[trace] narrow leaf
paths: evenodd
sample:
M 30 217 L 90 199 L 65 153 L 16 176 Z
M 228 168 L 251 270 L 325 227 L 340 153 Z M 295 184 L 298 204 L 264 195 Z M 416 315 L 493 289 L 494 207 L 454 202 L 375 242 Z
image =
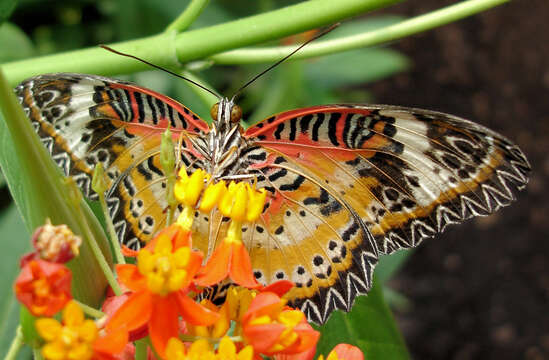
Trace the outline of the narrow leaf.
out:
M 30 122 L 26 117 L 11 88 L 0 69 L 0 163 L 12 195 L 30 232 L 45 222 L 46 218 L 50 218 L 53 224 L 66 224 L 78 235 L 92 234 L 92 239 L 85 237 L 88 241 L 97 241 L 104 254 L 110 259 L 107 242 L 102 229 L 84 201 L 80 202 L 81 211 L 75 208 L 68 197 L 69 191 L 60 172 L 47 153 L 34 131 Z M 96 306 L 103 295 L 105 287 L 105 279 L 96 260 L 92 255 L 87 241 L 83 242 L 80 255 L 68 264 L 73 272 L 73 296 L 92 306 Z M 79 213 L 84 214 L 85 219 L 78 218 Z M 4 238 L 0 241 L 14 241 Z
M 2 250 L 0 254 L 0 288 L 2 295 L 0 298 L 0 359 L 6 354 L 19 322 L 19 305 L 15 298 L 13 288 L 13 284 L 18 274 L 19 268 L 19 257 L 24 253 L 30 250 L 29 234 L 24 225 L 14 204 L 4 209 L 0 215 L 0 232 L 2 235 Z

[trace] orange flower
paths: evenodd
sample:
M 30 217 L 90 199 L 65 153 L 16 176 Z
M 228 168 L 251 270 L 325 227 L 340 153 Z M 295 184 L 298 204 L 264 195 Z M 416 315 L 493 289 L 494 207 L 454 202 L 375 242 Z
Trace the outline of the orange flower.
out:
M 306 318 L 303 312 L 285 306 L 285 301 L 275 294 L 270 292 L 264 292 L 258 294 L 252 301 L 247 312 L 243 317 L 242 321 L 243 325 L 243 333 L 247 343 L 253 346 L 255 351 L 269 356 L 276 354 L 297 354 L 307 351 L 316 346 L 320 333 L 316 331 L 307 323 Z
M 362 352 L 358 347 L 347 344 L 342 343 L 337 345 L 329 354 L 326 360 L 364 360 L 364 356 Z M 324 360 L 324 358 L 321 354 L 317 360 Z
M 43 318 L 37 319 L 35 323 L 36 329 L 39 334 L 46 342 L 41 351 L 44 358 L 54 360 L 70 360 L 77 359 L 86 360 L 90 359 L 105 360 L 115 359 L 113 355 L 122 352 L 128 341 L 128 333 L 122 329 L 118 329 L 116 332 L 107 332 L 104 336 L 100 336 L 99 330 L 93 321 L 85 319 L 83 312 L 78 304 L 71 300 L 65 307 L 63 311 L 63 320 L 61 324 L 57 319 L 49 318 Z
M 71 298 L 71 281 L 72 275 L 69 269 L 63 264 L 53 263 L 42 260 L 30 260 L 22 269 L 15 283 L 15 291 L 17 299 L 26 306 L 31 313 L 36 316 L 51 316 L 60 311 Z
M 256 280 L 253 274 L 250 257 L 244 245 L 241 240 L 241 223 L 232 220 L 227 235 L 220 244 L 214 251 L 205 266 L 201 269 L 195 283 L 201 286 L 209 286 L 219 283 L 228 276 L 237 284 L 249 288 L 257 288 L 261 286 Z
M 116 267 L 119 281 L 133 292 L 111 317 L 106 326 L 107 330 L 112 331 L 125 326 L 129 332 L 133 332 L 146 326 L 153 345 L 159 354 L 163 356 L 169 338 L 178 336 L 179 330 L 178 320 L 179 316 L 192 325 L 210 325 L 218 319 L 218 314 L 198 304 L 187 296 L 188 289 L 202 262 L 202 253 L 190 249 L 188 238 L 182 235 L 178 225 L 172 225 L 153 240 L 153 244 L 139 251 L 137 258 L 137 265 L 123 264 Z
M 229 318 L 239 323 L 241 322 L 244 315 L 247 312 L 251 302 L 257 293 L 266 292 L 271 292 L 281 297 L 289 291 L 294 285 L 291 281 L 285 280 L 280 280 L 267 286 L 262 286 L 256 289 L 250 289 L 238 286 L 232 286 L 228 289 L 225 302 L 228 306 Z

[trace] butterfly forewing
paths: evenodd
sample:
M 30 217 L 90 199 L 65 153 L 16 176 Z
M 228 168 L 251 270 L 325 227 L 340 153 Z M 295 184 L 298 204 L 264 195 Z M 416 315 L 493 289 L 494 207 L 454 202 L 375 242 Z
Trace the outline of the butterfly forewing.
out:
M 349 310 L 356 296 L 367 293 L 372 284 L 373 270 L 380 255 L 415 246 L 425 239 L 443 231 L 448 224 L 457 223 L 476 215 L 486 215 L 511 202 L 526 183 L 529 164 L 520 150 L 505 138 L 484 127 L 450 115 L 424 110 L 391 106 L 331 105 L 294 110 L 275 115 L 243 131 L 235 164 L 224 164 L 234 174 L 267 190 L 269 196 L 262 215 L 256 222 L 242 225 L 243 239 L 250 253 L 255 276 L 265 285 L 284 278 L 297 284 L 288 295 L 292 304 L 301 308 L 311 320 L 322 324 L 334 309 Z M 176 140 L 182 139 L 177 151 L 190 172 L 206 166 L 205 160 L 194 144 L 206 144 L 208 125 L 182 105 L 165 96 L 129 83 L 91 75 L 71 74 L 50 74 L 29 79 L 16 88 L 16 92 L 43 142 L 66 175 L 72 175 L 89 198 L 96 196 L 90 188 L 93 167 L 102 162 L 109 178 L 107 201 L 121 241 L 136 250 L 166 224 L 165 179 L 159 163 L 160 135 L 169 124 Z M 193 245 L 209 255 L 227 232 L 230 221 L 215 210 L 208 214 L 196 212 L 193 227 Z M 212 297 L 222 296 L 226 285 L 213 290 Z
M 208 125 L 185 107 L 165 96 L 129 83 L 91 75 L 59 73 L 38 76 L 25 81 L 16 88 L 16 92 L 28 116 L 32 121 L 41 139 L 65 174 L 74 177 L 86 196 L 95 199 L 96 195 L 91 188 L 91 177 L 95 165 L 101 161 L 106 171 L 109 187 L 107 198 L 110 213 L 121 241 L 133 248 L 138 248 L 164 225 L 166 204 L 164 178 L 159 161 L 160 135 L 170 124 L 176 141 L 180 133 L 184 130 L 182 160 L 188 165 L 201 162 L 188 139 L 208 131 Z
M 273 193 L 262 219 L 277 219 L 266 228 L 273 239 L 270 243 L 269 259 L 278 259 L 277 266 L 254 263 L 255 267 L 270 275 L 266 282 L 274 281 L 278 272 L 303 286 L 293 290 L 294 303 L 306 305 L 310 311 L 319 315 L 314 320 L 324 321 L 333 308 L 348 309 L 356 295 L 368 289 L 371 283 L 371 269 L 376 264 L 377 252 L 387 254 L 399 249 L 412 247 L 440 232 L 449 224 L 457 223 L 476 215 L 486 215 L 511 202 L 526 183 L 529 164 L 518 148 L 503 137 L 484 127 L 450 115 L 417 109 L 388 106 L 341 106 L 315 107 L 291 111 L 274 116 L 248 129 L 245 134 L 256 149 L 249 153 L 250 170 L 258 173 L 258 185 Z M 292 249 L 301 249 L 302 256 L 299 262 L 288 261 L 287 246 L 277 246 L 277 233 L 299 233 L 290 239 Z M 287 221 L 284 216 L 300 218 L 301 213 L 304 221 Z M 325 225 L 334 231 L 323 231 Z M 355 236 L 348 240 L 350 232 Z

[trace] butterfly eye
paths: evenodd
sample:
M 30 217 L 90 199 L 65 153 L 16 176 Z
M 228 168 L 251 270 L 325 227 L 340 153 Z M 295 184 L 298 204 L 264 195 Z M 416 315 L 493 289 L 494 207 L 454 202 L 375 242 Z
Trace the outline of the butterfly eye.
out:
M 216 120 L 217 118 L 218 111 L 219 107 L 219 103 L 216 103 L 211 107 L 210 114 L 213 120 Z
M 231 110 L 231 116 L 230 121 L 233 123 L 238 123 L 240 120 L 242 116 L 242 110 L 238 105 L 234 105 Z

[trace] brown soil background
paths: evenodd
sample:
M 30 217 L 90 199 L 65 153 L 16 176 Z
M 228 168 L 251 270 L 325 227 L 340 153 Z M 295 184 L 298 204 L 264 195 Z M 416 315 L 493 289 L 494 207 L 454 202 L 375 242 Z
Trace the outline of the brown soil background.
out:
M 533 170 L 530 183 L 516 203 L 491 216 L 470 221 L 464 225 L 452 227 L 437 239 L 424 243 L 389 284 L 412 302 L 409 309 L 396 311 L 395 315 L 414 359 L 549 359 L 549 193 L 547 188 L 549 171 L 549 3 L 545 0 L 512 2 L 459 22 L 392 44 L 415 62 L 412 71 L 375 84 L 371 88 L 378 102 L 434 109 L 468 118 L 496 130 L 519 144 L 530 160 Z M 447 1 L 423 0 L 409 2 L 393 7 L 389 11 L 413 16 L 455 2 Z

